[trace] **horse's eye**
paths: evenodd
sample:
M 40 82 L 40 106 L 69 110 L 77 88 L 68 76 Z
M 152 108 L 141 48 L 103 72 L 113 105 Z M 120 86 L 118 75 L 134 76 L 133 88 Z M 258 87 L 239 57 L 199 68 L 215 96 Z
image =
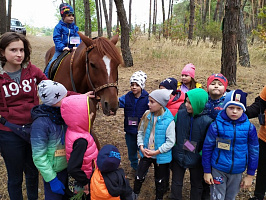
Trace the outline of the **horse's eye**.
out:
M 92 63 L 90 63 L 90 64 L 92 68 L 96 68 L 96 66 Z

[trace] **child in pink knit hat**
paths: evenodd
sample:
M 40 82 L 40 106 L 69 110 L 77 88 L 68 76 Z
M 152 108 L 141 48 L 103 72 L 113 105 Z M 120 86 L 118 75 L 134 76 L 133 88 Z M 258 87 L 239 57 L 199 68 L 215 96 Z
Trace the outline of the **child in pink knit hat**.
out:
M 178 89 L 185 93 L 190 90 L 196 88 L 201 88 L 202 86 L 201 84 L 196 82 L 195 79 L 195 67 L 192 63 L 188 63 L 183 69 L 181 73 L 181 82 L 178 82 L 178 84 L 177 89 Z

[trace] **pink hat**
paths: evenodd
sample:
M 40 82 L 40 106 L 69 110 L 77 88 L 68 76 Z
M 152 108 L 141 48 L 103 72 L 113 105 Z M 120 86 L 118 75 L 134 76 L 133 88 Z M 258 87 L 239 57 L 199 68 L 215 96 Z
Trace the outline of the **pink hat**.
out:
M 191 63 L 190 63 L 186 65 L 183 69 L 181 73 L 183 75 L 187 75 L 193 78 L 194 80 L 195 76 L 195 66 Z

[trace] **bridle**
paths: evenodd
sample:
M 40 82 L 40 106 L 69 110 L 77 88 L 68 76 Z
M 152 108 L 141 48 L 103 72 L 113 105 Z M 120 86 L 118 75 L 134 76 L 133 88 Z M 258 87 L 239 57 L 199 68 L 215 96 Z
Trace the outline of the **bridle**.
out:
M 113 83 L 106 83 L 96 88 L 95 87 L 91 80 L 90 74 L 89 71 L 88 56 L 92 49 L 93 50 L 97 45 L 95 44 L 93 44 L 86 48 L 86 74 L 90 84 L 92 86 L 92 90 L 94 91 L 96 98 L 97 96 L 97 94 L 96 93 L 101 90 L 110 87 L 118 87 L 118 81 L 117 81 Z M 74 55 L 76 50 L 74 50 L 74 51 L 71 58 L 70 65 L 70 75 L 72 87 L 75 92 L 77 92 L 74 81 L 73 77 L 72 66 L 74 58 Z M 117 77 L 118 79 L 118 75 L 117 73 Z

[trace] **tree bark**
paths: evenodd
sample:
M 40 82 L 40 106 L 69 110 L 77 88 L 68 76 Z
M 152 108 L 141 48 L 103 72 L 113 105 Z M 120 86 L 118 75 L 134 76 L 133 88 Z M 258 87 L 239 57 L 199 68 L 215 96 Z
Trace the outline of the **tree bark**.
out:
M 101 30 L 100 28 L 101 32 L 101 36 L 103 36 L 103 24 L 102 19 L 103 21 L 102 12 L 101 0 L 99 0 L 99 9 L 100 13 L 99 11 L 100 17 L 100 24 Z
M 6 32 L 6 28 L 7 26 L 6 21 L 7 23 L 6 10 L 6 0 L 0 0 L 0 4 L 2 5 L 0 8 L 0 35 Z
M 153 35 L 156 35 L 156 31 L 157 17 L 157 0 L 154 0 L 154 4 L 153 17 L 153 24 L 152 31 Z
M 209 6 L 209 0 L 206 0 L 205 9 L 204 10 L 202 22 L 204 25 L 206 22 L 207 13 Z
M 89 0 L 83 0 L 84 2 L 84 7 L 85 13 L 84 11 L 85 19 L 85 34 L 87 37 L 88 35 L 90 39 L 92 37 L 91 32 L 91 19 L 90 15 L 91 17 L 90 8 L 90 4 Z
M 100 14 L 100 10 L 99 5 L 100 5 L 98 0 L 95 0 L 96 12 L 97 21 L 98 31 L 98 37 L 101 37 L 102 36 L 101 31 L 101 25 Z
M 129 27 L 130 31 L 129 29 L 130 33 L 132 30 L 132 24 L 131 20 L 132 14 L 132 0 L 130 0 L 129 3 Z
M 133 60 L 130 49 L 129 44 L 129 26 L 127 20 L 126 12 L 124 7 L 123 0 L 114 0 L 114 1 L 116 5 L 118 15 L 121 27 L 121 49 L 124 62 L 124 63 L 126 67 L 130 67 L 133 66 Z
M 151 30 L 151 12 L 152 4 L 152 0 L 150 0 L 149 14 L 149 21 L 148 34 L 148 40 L 150 40 Z
M 106 25 L 107 33 L 108 38 L 111 39 L 111 31 L 110 24 L 108 19 L 108 15 L 107 11 L 106 4 L 105 0 L 102 0 L 102 2 L 104 13 Z
M 247 0 L 245 0 L 242 6 L 239 10 L 239 21 L 238 38 L 238 44 L 239 60 L 239 64 L 242 66 L 246 67 L 250 67 L 250 60 L 248 48 L 246 37 L 245 25 L 244 22 L 243 11 Z
M 163 23 L 163 28 L 162 33 L 163 31 L 163 36 L 166 37 L 165 32 L 165 11 L 164 0 L 162 0 L 162 8 L 163 20 L 162 25 Z
M 217 21 L 218 9 L 219 11 L 221 1 L 219 0 L 217 0 L 216 8 L 214 13 L 213 20 L 213 21 Z
M 223 33 L 222 46 L 221 67 L 221 73 L 227 77 L 229 85 L 236 85 L 236 74 L 237 68 L 236 64 L 237 60 L 237 37 L 239 14 L 240 4 L 239 0 L 226 0 L 225 11 L 225 16 L 223 22 Z
M 112 25 L 112 21 L 113 7 L 113 0 L 109 0 L 109 24 L 112 32 L 113 26 Z
M 190 0 L 190 19 L 189 26 L 188 39 L 188 43 L 186 44 L 190 45 L 192 44 L 193 34 L 194 21 L 195 9 L 195 2 L 194 0 Z

